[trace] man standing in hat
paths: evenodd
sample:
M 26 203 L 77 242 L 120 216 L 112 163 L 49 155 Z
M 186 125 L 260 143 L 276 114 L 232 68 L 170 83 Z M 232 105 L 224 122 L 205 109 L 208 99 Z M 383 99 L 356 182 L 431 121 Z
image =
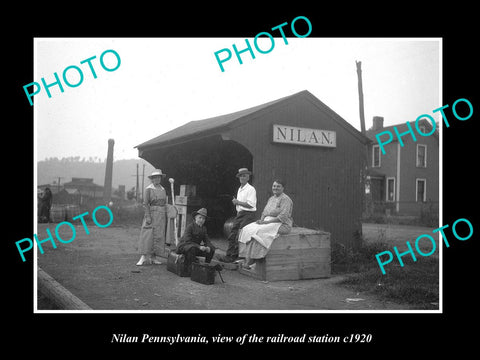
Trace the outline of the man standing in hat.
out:
M 237 260 L 239 251 L 238 240 L 239 231 L 245 226 L 255 221 L 256 219 L 256 204 L 257 200 L 255 188 L 251 185 L 248 182 L 252 173 L 246 168 L 242 168 L 238 170 L 237 176 L 240 182 L 240 186 L 237 192 L 237 197 L 232 200 L 232 202 L 236 207 L 237 214 L 233 222 L 231 232 L 228 238 L 228 248 L 225 256 L 219 259 L 224 262 L 233 262 Z

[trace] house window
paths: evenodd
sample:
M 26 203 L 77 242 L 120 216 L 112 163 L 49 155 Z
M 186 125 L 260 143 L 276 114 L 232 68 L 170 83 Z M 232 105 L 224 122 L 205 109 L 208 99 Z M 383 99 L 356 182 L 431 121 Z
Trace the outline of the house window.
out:
M 381 165 L 380 150 L 379 145 L 373 145 L 372 150 L 372 167 L 380 167 Z
M 390 201 L 391 202 L 395 201 L 395 178 L 391 177 L 392 178 L 387 178 L 386 195 L 386 201 Z
M 416 201 L 419 202 L 425 202 L 426 200 L 426 179 L 416 179 Z
M 427 158 L 426 160 L 427 154 L 427 146 L 425 145 L 417 144 L 416 161 L 416 166 L 419 167 L 426 167 L 427 165 Z

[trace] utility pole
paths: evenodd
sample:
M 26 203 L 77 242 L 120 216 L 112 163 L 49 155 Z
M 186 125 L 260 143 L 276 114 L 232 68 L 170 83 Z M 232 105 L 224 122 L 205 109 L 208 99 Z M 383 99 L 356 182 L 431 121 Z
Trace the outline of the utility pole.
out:
M 357 72 L 358 78 L 358 82 L 359 102 L 359 107 L 360 119 L 361 127 L 361 131 L 365 136 L 366 131 L 365 127 L 364 108 L 363 90 L 362 79 L 361 61 L 356 61 Z
M 141 189 L 142 193 L 142 201 L 143 203 L 144 195 L 144 185 L 145 169 L 145 164 L 143 164 L 142 179 L 142 189 L 141 187 L 142 191 Z
M 57 185 L 57 194 L 60 190 L 60 179 L 63 179 L 63 177 L 57 177 L 58 180 Z
M 138 203 L 138 198 L 139 190 L 138 192 L 139 182 L 139 165 L 137 162 L 136 167 L 136 200 Z
M 363 89 L 362 78 L 361 61 L 356 61 L 357 74 L 358 78 L 359 107 L 360 122 L 361 128 L 361 133 L 366 137 L 365 121 L 364 112 L 364 106 Z M 362 172 L 362 182 L 363 190 L 362 188 L 363 193 L 362 200 L 362 212 L 365 208 L 366 201 L 365 186 L 367 180 L 368 158 L 368 144 L 365 144 L 364 161 L 364 168 Z M 360 228 L 360 235 L 362 235 L 362 231 Z
M 135 198 L 138 203 L 138 198 L 139 192 L 138 187 L 139 189 L 139 165 L 137 162 L 136 167 L 136 174 L 130 176 L 136 176 L 136 180 L 135 197 Z

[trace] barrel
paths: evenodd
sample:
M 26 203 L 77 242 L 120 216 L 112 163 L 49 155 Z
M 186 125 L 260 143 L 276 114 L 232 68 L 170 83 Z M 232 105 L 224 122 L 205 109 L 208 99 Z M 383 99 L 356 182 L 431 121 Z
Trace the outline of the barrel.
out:
M 224 224 L 223 229 L 224 236 L 227 238 L 229 237 L 232 229 L 235 217 L 230 217 L 232 218 L 227 219 Z
M 50 213 L 50 220 L 53 222 L 60 222 L 65 221 L 66 215 L 66 213 L 65 206 L 60 204 L 54 204 L 51 206 Z
M 80 214 L 80 209 L 79 205 L 78 205 L 69 204 L 65 206 L 65 217 L 67 221 L 72 221 L 74 217 Z

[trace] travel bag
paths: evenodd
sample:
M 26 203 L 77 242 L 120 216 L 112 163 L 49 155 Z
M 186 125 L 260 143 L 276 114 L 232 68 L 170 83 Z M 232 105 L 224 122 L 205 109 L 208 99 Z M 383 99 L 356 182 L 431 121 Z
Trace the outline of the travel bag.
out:
M 217 271 L 222 281 L 224 283 L 222 276 L 220 272 L 223 269 L 221 265 L 217 264 L 218 265 L 213 265 L 206 263 L 202 263 L 196 262 L 192 263 L 191 276 L 191 280 L 197 282 L 208 285 L 214 284 Z
M 167 270 L 179 276 L 184 277 L 189 277 L 191 273 L 191 269 L 188 269 L 185 262 L 185 256 L 182 254 L 178 254 L 174 251 L 171 251 L 168 256 L 167 261 Z

